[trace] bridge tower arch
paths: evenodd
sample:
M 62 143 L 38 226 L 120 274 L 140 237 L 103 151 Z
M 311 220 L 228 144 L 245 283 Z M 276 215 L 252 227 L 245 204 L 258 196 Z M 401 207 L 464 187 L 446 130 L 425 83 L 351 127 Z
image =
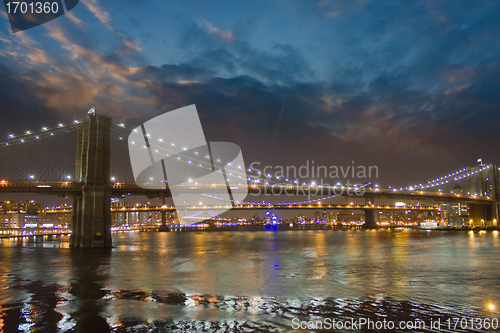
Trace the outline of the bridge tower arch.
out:
M 72 233 L 70 243 L 71 247 L 90 248 L 112 246 L 111 235 L 111 221 L 110 202 L 111 198 L 110 179 L 110 139 L 111 117 L 89 114 L 86 120 L 78 124 L 78 132 L 77 147 L 75 181 L 80 182 L 82 186 L 81 194 L 73 199 Z

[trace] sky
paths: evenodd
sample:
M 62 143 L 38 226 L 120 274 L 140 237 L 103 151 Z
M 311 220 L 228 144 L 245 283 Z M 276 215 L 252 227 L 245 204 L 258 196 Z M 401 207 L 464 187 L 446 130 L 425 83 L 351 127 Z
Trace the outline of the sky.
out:
M 486 163 L 500 163 L 497 146 L 500 142 L 500 42 L 500 3 L 496 1 L 308 1 L 238 1 L 83 0 L 69 13 L 45 24 L 22 32 L 12 33 L 4 7 L 0 16 L 0 138 L 6 139 L 10 133 L 19 134 L 84 118 L 88 109 L 95 105 L 97 113 L 109 116 L 131 129 L 156 116 L 187 105 L 196 104 L 207 141 L 232 141 L 241 147 L 246 166 L 257 160 L 261 165 L 300 166 L 312 160 L 316 165 L 335 166 L 362 165 L 379 167 L 377 183 L 399 187 L 424 182 L 467 166 L 474 166 L 479 157 Z M 125 140 L 112 143 L 115 169 L 129 169 L 128 151 Z M 56 148 L 66 173 L 76 151 L 65 144 L 63 149 Z

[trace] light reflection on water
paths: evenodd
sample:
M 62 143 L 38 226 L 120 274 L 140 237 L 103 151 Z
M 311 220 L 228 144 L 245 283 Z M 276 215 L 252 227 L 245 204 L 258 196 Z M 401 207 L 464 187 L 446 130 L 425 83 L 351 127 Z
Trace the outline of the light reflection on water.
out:
M 152 232 L 113 233 L 114 248 L 110 250 L 69 250 L 69 236 L 59 236 L 49 239 L 0 239 L 0 325 L 6 333 L 12 329 L 26 331 L 109 331 L 166 329 L 173 331 L 220 331 L 235 330 L 288 331 L 293 317 L 344 318 L 364 316 L 386 316 L 394 318 L 444 316 L 485 316 L 484 307 L 488 301 L 499 303 L 500 286 L 498 282 L 500 246 L 498 232 L 455 232 L 382 229 L 374 231 L 355 230 L 205 231 L 160 233 Z

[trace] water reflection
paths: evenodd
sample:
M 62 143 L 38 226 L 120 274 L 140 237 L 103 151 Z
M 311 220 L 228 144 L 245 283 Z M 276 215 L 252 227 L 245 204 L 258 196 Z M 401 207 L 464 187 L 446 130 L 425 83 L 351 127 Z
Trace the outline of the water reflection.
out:
M 71 257 L 74 277 L 70 283 L 69 292 L 72 296 L 78 299 L 78 304 L 75 311 L 70 314 L 75 324 L 73 328 L 75 332 L 110 332 L 111 330 L 107 321 L 102 315 L 105 308 L 105 300 L 104 298 L 107 294 L 105 287 L 109 278 L 109 267 L 111 254 L 111 250 L 91 249 L 71 249 Z
M 288 331 L 293 318 L 388 318 L 403 319 L 440 317 L 443 321 L 452 316 L 485 317 L 484 304 L 500 293 L 498 274 L 500 248 L 498 232 L 454 232 L 403 230 L 350 230 L 236 231 L 165 233 L 141 232 L 113 234 L 115 247 L 111 250 L 72 250 L 67 248 L 67 240 L 61 237 L 51 240 L 0 240 L 0 327 L 2 331 L 69 332 L 174 331 Z

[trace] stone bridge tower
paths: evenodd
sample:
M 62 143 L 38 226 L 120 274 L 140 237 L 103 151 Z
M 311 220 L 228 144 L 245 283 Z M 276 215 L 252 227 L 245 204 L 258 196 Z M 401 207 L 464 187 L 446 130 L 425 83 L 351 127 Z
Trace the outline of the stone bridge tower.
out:
M 86 120 L 78 125 L 78 131 L 76 165 L 75 181 L 80 182 L 82 186 L 81 194 L 73 199 L 72 233 L 70 243 L 71 247 L 92 248 L 112 247 L 111 234 L 111 222 L 110 201 L 111 197 L 110 182 L 110 138 L 111 118 L 106 116 L 88 115 Z

